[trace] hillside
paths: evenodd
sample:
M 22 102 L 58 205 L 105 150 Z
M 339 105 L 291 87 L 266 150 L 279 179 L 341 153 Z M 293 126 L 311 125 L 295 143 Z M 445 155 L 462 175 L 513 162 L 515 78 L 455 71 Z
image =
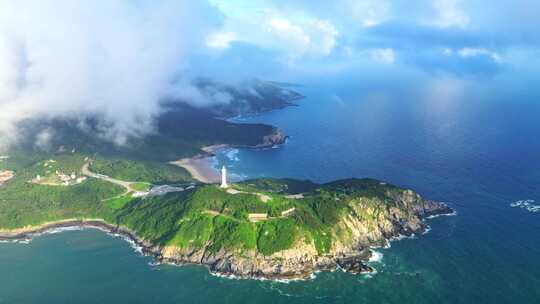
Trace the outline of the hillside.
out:
M 170 161 L 203 153 L 202 148 L 209 145 L 224 144 L 237 147 L 264 148 L 285 142 L 286 137 L 276 127 L 260 124 L 238 124 L 222 119 L 239 114 L 251 114 L 292 105 L 291 101 L 302 97 L 298 93 L 280 88 L 274 84 L 258 82 L 247 91 L 207 82 L 199 84 L 207 90 L 222 90 L 234 99 L 229 103 L 209 108 L 198 108 L 179 101 L 169 103 L 157 120 L 155 132 L 145 136 L 129 138 L 125 144 L 116 144 L 99 135 L 100 127 L 98 119 L 87 118 L 82 129 L 80 121 L 66 120 L 26 121 L 22 127 L 24 139 L 0 159 L 0 240 L 28 238 L 34 234 L 54 227 L 75 226 L 97 227 L 129 237 L 160 262 L 204 264 L 216 273 L 246 277 L 283 278 L 304 278 L 319 270 L 332 270 L 338 267 L 351 272 L 368 272 L 372 269 L 365 263 L 371 255 L 369 247 L 385 245 L 393 237 L 422 232 L 426 227 L 422 220 L 426 216 L 453 212 L 445 205 L 424 199 L 414 192 L 371 179 L 351 179 L 322 184 L 291 179 L 258 179 L 237 183 L 226 189 L 196 182 L 185 169 L 170 165 Z M 36 139 L 44 129 L 51 134 L 46 147 L 36 147 Z
M 17 181 L 12 181 L 0 189 L 0 228 L 2 238 L 20 238 L 51 226 L 39 227 L 40 224 L 56 222 L 61 226 L 83 219 L 100 219 L 95 225 L 127 235 L 145 247 L 146 252 L 153 255 L 161 262 L 207 264 L 213 272 L 249 277 L 290 278 L 304 278 L 316 270 L 333 269 L 338 266 L 353 272 L 371 271 L 365 262 L 370 256 L 369 246 L 384 245 L 392 237 L 422 232 L 425 228 L 422 219 L 429 215 L 452 212 L 446 205 L 425 200 L 411 191 L 369 179 L 352 179 L 323 184 L 316 184 L 308 181 L 265 179 L 247 181 L 222 189 L 214 185 L 201 185 L 182 188 L 170 193 L 140 197 L 123 194 L 119 187 L 91 178 L 80 185 L 61 187 L 34 185 L 24 182 L 23 178 L 30 178 L 23 170 Z
M 414 192 L 369 179 L 349 179 L 321 185 L 291 180 L 254 180 L 235 185 L 229 191 L 212 186 L 200 187 L 190 192 L 131 203 L 117 214 L 117 224 L 127 227 L 143 239 L 149 252 L 153 253 L 159 260 L 167 262 L 206 264 L 215 272 L 246 277 L 295 278 L 305 278 L 317 270 L 330 270 L 340 267 L 352 272 L 368 272 L 372 270 L 364 263 L 370 257 L 370 246 L 383 246 L 390 238 L 423 232 L 426 226 L 422 221 L 426 216 L 453 212 L 446 205 L 425 200 Z M 259 186 L 269 183 L 282 189 L 272 190 Z M 290 187 L 306 192 L 291 194 Z M 156 219 L 149 222 L 143 219 Z

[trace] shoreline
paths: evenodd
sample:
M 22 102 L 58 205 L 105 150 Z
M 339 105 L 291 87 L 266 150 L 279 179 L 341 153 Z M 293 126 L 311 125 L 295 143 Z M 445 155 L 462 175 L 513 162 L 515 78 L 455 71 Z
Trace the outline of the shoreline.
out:
M 218 144 L 201 147 L 202 152 L 194 156 L 168 162 L 170 164 L 185 168 L 192 176 L 196 180 L 204 184 L 220 183 L 221 179 L 221 173 L 212 166 L 212 158 L 216 157 L 216 152 L 227 149 L 255 149 L 255 150 L 272 148 L 286 143 L 289 137 L 283 134 L 279 129 L 275 128 L 272 133 L 263 136 L 259 143 L 252 145 Z
M 270 275 L 244 275 L 238 274 L 232 271 L 222 271 L 215 269 L 215 265 L 206 263 L 198 263 L 170 258 L 163 257 L 160 247 L 142 239 L 129 229 L 125 227 L 108 223 L 103 219 L 68 219 L 49 222 L 36 226 L 29 226 L 17 229 L 0 231 L 0 246 L 2 243 L 17 242 L 26 244 L 34 238 L 60 229 L 60 232 L 68 231 L 72 228 L 83 229 L 97 229 L 111 236 L 116 236 L 120 237 L 132 245 L 135 250 L 144 256 L 150 256 L 153 260 L 152 265 L 171 265 L 180 267 L 187 265 L 193 265 L 206 267 L 210 274 L 219 277 L 230 279 L 251 279 L 263 281 L 270 281 L 286 283 L 293 281 L 303 281 L 313 279 L 316 273 L 323 271 L 334 271 L 338 269 L 354 274 L 370 274 L 375 270 L 368 266 L 367 271 L 356 272 L 350 271 L 337 265 L 334 267 L 323 267 L 311 269 L 292 275 L 280 275 L 276 274 Z M 370 262 L 367 259 L 364 263 Z M 371 249 L 369 249 L 371 257 Z
M 86 219 L 69 219 L 49 222 L 35 226 L 27 226 L 22 228 L 9 230 L 0 230 L 0 243 L 7 242 L 30 241 L 36 237 L 54 230 L 74 228 L 87 229 L 97 229 L 113 236 L 118 236 L 130 243 L 135 249 L 143 255 L 152 257 L 154 265 L 168 264 L 176 266 L 193 265 L 203 266 L 207 268 L 210 274 L 231 279 L 247 279 L 266 280 L 280 282 L 300 281 L 313 279 L 316 273 L 324 271 L 334 271 L 339 269 L 345 272 L 353 274 L 371 274 L 376 273 L 376 269 L 370 266 L 375 250 L 378 246 L 372 246 L 363 249 L 350 256 L 335 256 L 333 262 L 329 264 L 322 264 L 317 267 L 304 269 L 301 273 L 269 274 L 252 273 L 248 275 L 236 273 L 231 268 L 223 271 L 217 267 L 221 267 L 214 263 L 195 262 L 187 260 L 163 257 L 163 251 L 164 247 L 154 244 L 139 237 L 136 233 L 125 227 L 108 223 L 104 219 L 94 218 Z M 439 216 L 451 216 L 456 214 L 455 210 L 444 204 L 442 208 L 426 214 L 420 218 L 424 220 Z M 417 231 L 398 231 L 397 235 L 385 237 L 387 246 L 391 241 L 399 240 L 400 236 L 412 236 L 417 233 L 422 234 L 429 227 L 426 223 Z M 366 249 L 368 254 L 364 255 Z
M 306 271 L 300 274 L 290 275 L 258 275 L 246 276 L 231 272 L 221 271 L 214 269 L 214 265 L 205 263 L 196 263 L 168 258 L 164 258 L 161 253 L 160 247 L 144 240 L 140 238 L 132 231 L 124 227 L 107 223 L 104 219 L 68 219 L 48 223 L 41 225 L 11 230 L 4 230 L 0 232 L 0 243 L 11 242 L 29 242 L 34 238 L 58 229 L 66 229 L 59 232 L 69 231 L 70 228 L 87 229 L 97 229 L 111 236 L 116 236 L 120 237 L 132 245 L 133 248 L 142 255 L 152 257 L 153 261 L 152 265 L 164 265 L 162 264 L 177 266 L 193 265 L 206 267 L 210 274 L 219 277 L 230 279 L 252 279 L 266 281 L 264 280 L 286 283 L 293 281 L 301 281 L 313 279 L 315 274 L 322 271 L 333 271 L 329 268 L 312 269 L 312 271 Z M 364 273 L 371 273 L 372 271 L 361 272 Z M 343 271 L 347 272 L 344 268 Z
M 188 171 L 194 179 L 202 183 L 209 184 L 221 183 L 221 174 L 219 170 L 213 167 L 213 160 L 218 152 L 230 149 L 250 149 L 261 150 L 276 147 L 284 144 L 287 142 L 288 136 L 283 136 L 278 142 L 264 143 L 253 146 L 240 145 L 220 144 L 201 147 L 202 152 L 192 157 L 183 158 L 175 161 L 170 161 L 169 164 L 181 167 Z
M 212 166 L 213 159 L 218 151 L 232 148 L 232 146 L 224 144 L 220 144 L 218 145 L 214 145 L 202 147 L 201 150 L 204 152 L 189 158 L 185 158 L 175 161 L 168 162 L 170 164 L 181 167 L 187 170 L 195 180 L 206 184 L 219 183 L 221 180 L 220 172 Z
M 4 230 L 0 231 L 0 241 L 8 241 L 27 240 L 56 229 L 69 228 L 94 228 L 99 229 L 108 233 L 119 233 L 129 237 L 134 241 L 143 243 L 144 242 L 133 233 L 126 228 L 108 223 L 103 219 L 96 218 L 92 219 L 88 219 L 68 219 L 49 222 L 35 226 L 27 226 L 22 228 L 10 230 Z

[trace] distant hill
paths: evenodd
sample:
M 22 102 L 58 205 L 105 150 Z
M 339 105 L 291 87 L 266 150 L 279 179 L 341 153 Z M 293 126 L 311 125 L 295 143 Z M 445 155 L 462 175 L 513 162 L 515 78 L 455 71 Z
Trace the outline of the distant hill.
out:
M 61 153 L 67 151 L 75 151 L 88 154 L 99 154 L 106 157 L 118 157 L 143 160 L 169 161 L 201 153 L 200 147 L 218 144 L 228 144 L 233 146 L 252 147 L 270 146 L 281 143 L 286 139 L 275 127 L 262 124 L 239 124 L 227 121 L 225 118 L 241 115 L 248 115 L 293 105 L 292 101 L 301 98 L 300 94 L 266 82 L 252 81 L 249 86 L 240 88 L 202 80 L 198 84 L 203 90 L 217 92 L 229 95 L 227 103 L 196 107 L 183 101 L 168 101 L 164 106 L 163 113 L 156 119 L 156 130 L 143 137 L 132 137 L 123 145 L 118 145 L 99 135 L 103 126 L 99 126 L 99 117 L 84 118 L 84 121 L 73 119 L 28 120 L 21 123 L 21 140 L 14 150 L 30 153 Z M 42 147 L 36 147 L 37 137 L 45 129 L 52 135 L 48 139 L 47 148 L 44 152 Z

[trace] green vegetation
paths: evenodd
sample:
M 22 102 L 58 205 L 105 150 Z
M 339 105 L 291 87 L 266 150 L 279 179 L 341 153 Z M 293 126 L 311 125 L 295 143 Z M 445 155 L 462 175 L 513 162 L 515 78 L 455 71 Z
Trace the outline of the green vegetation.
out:
M 108 207 L 114 210 L 118 210 L 123 208 L 126 204 L 130 202 L 135 199 L 131 196 L 131 193 L 129 193 L 123 196 L 117 197 L 116 197 L 105 200 L 104 201 Z
M 85 159 L 84 155 L 69 152 L 61 154 L 51 154 L 43 153 L 39 154 L 20 151 L 9 158 L 1 162 L 3 167 L 15 171 L 15 177 L 0 188 L 0 229 L 11 229 L 37 225 L 47 222 L 73 218 L 102 218 L 113 219 L 112 209 L 106 207 L 104 200 L 120 195 L 125 190 L 115 185 L 91 178 L 79 184 L 68 186 L 52 186 L 36 184 L 30 181 L 38 175 L 45 176 L 49 174 L 53 174 L 57 171 L 67 174 L 75 173 L 79 175 Z
M 146 192 L 150 190 L 151 186 L 150 184 L 142 182 L 138 182 L 130 185 L 134 190 L 141 192 Z
M 320 185 L 311 182 L 285 179 L 257 179 L 234 184 L 232 193 L 213 185 L 199 186 L 193 189 L 159 196 L 133 198 L 131 194 L 121 195 L 124 189 L 104 181 L 91 178 L 79 184 L 70 186 L 55 186 L 39 185 L 28 182 L 37 174 L 43 174 L 48 170 L 74 171 L 78 175 L 87 157 L 76 153 L 58 155 L 44 155 L 40 158 L 22 157 L 4 160 L 1 166 L 16 169 L 16 177 L 0 188 L 0 229 L 11 229 L 53 221 L 72 218 L 102 218 L 112 223 L 123 225 L 134 231 L 140 236 L 156 244 L 174 246 L 182 248 L 206 248 L 211 251 L 232 250 L 240 254 L 248 250 L 256 250 L 266 256 L 290 248 L 299 242 L 313 243 L 318 253 L 322 255 L 328 253 L 335 237 L 347 237 L 349 231 L 341 231 L 335 227 L 345 212 L 352 212 L 375 229 L 378 215 L 390 206 L 397 206 L 392 195 L 403 190 L 371 179 L 351 179 Z M 185 180 L 182 172 L 150 162 L 137 162 L 125 160 L 106 160 L 98 158 L 91 169 L 119 179 L 152 181 Z M 131 184 L 136 191 L 147 191 L 150 185 L 147 181 Z M 263 214 L 267 218 L 255 220 L 251 218 L 250 214 Z M 303 196 L 288 196 L 299 193 Z M 281 214 L 286 210 L 290 211 L 285 215 Z
M 176 246 L 183 248 L 191 247 L 200 248 L 206 244 L 210 240 L 214 228 L 213 225 L 213 217 L 204 213 L 194 213 L 183 218 L 179 223 L 178 229 L 172 238 L 167 243 L 167 245 Z
M 296 238 L 297 228 L 298 227 L 296 223 L 293 219 L 279 219 L 275 220 L 271 220 L 261 223 L 258 232 L 257 246 L 260 252 L 266 255 L 270 255 L 275 252 L 290 248 L 293 244 Z
M 222 248 L 227 249 L 231 249 L 236 248 L 242 250 L 256 249 L 256 234 L 255 225 L 249 222 L 236 220 L 225 216 L 216 216 L 214 219 L 214 233 L 212 239 L 213 242 L 209 248 L 211 251 L 216 252 Z
M 278 179 L 260 178 L 262 179 L 251 180 L 242 182 L 235 185 L 235 187 L 241 190 L 248 191 L 254 191 L 270 193 L 289 194 L 296 194 L 300 193 L 311 192 L 320 186 L 310 181 L 304 181 L 292 179 Z
M 137 234 L 146 239 L 154 242 L 158 244 L 164 244 L 173 237 L 178 228 L 179 221 L 186 212 L 185 195 L 187 194 L 182 193 L 173 193 L 158 197 L 138 198 L 131 201 L 115 213 L 116 217 L 116 222 L 129 228 L 137 232 Z
M 130 193 L 124 194 L 125 189 L 105 181 L 92 178 L 78 180 L 84 164 L 89 163 L 91 171 L 124 181 L 134 182 L 131 186 L 135 191 L 146 192 L 152 184 L 179 184 L 193 181 L 187 171 L 167 163 L 201 153 L 201 147 L 216 144 L 228 144 L 240 146 L 254 146 L 262 143 L 264 137 L 277 132 L 274 127 L 261 124 L 236 124 L 221 118 L 242 114 L 264 111 L 290 105 L 291 101 L 302 96 L 291 91 L 287 92 L 278 86 L 259 82 L 254 84 L 255 95 L 245 96 L 245 92 L 228 87 L 219 87 L 235 97 L 233 103 L 210 108 L 196 108 L 180 103 L 169 103 L 166 111 L 157 118 L 155 132 L 148 136 L 128 138 L 124 145 L 115 145 L 97 134 L 103 129 L 98 117 L 84 121 L 85 128 L 80 128 L 82 122 L 65 120 L 29 121 L 23 125 L 27 135 L 10 153 L 10 158 L 0 160 L 0 170 L 14 170 L 15 177 L 0 187 L 0 230 L 14 229 L 42 224 L 46 222 L 75 218 L 101 218 L 110 223 L 127 227 L 143 238 L 155 244 L 190 249 L 204 249 L 213 252 L 228 250 L 240 254 L 255 251 L 268 256 L 302 243 L 313 244 L 320 255 L 328 254 L 336 238 L 346 239 L 351 233 L 338 225 L 345 215 L 353 215 L 365 222 L 368 229 L 376 229 L 379 217 L 391 207 L 399 207 L 394 198 L 402 189 L 370 179 L 350 179 L 321 185 L 312 182 L 287 179 L 256 179 L 235 184 L 227 191 L 212 185 L 199 185 L 193 189 L 156 196 L 133 198 Z M 35 135 L 45 128 L 55 129 L 49 151 L 37 151 L 35 147 Z M 203 80 L 199 85 L 206 89 L 219 86 Z M 49 185 L 32 182 L 38 176 Z M 64 183 L 65 175 L 78 182 Z
M 103 131 L 95 120 L 86 121 L 86 128 L 80 129 L 80 121 L 61 120 L 45 121 L 29 121 L 24 125 L 25 132 L 28 136 L 23 138 L 10 154 L 14 155 L 18 152 L 43 154 L 43 151 L 35 151 L 36 136 L 43 129 L 54 129 L 55 136 L 50 139 L 51 150 L 46 152 L 53 154 L 65 154 L 73 152 L 88 155 L 101 160 L 109 160 L 113 163 L 118 160 L 125 160 L 129 162 L 119 165 L 117 169 L 124 172 L 109 171 L 121 175 L 138 178 L 142 181 L 157 182 L 171 174 L 175 178 L 186 177 L 185 172 L 171 169 L 165 169 L 165 163 L 187 157 L 191 157 L 202 152 L 201 147 L 218 144 L 227 144 L 241 146 L 252 146 L 260 144 L 265 136 L 272 134 L 278 130 L 272 126 L 261 124 L 237 124 L 222 119 L 207 109 L 195 108 L 183 103 L 175 103 L 167 106 L 164 112 L 157 119 L 155 132 L 144 137 L 130 137 L 124 145 L 117 145 L 101 136 L 95 136 Z M 95 165 L 107 172 L 110 163 L 99 163 Z M 144 169 L 141 176 L 132 167 L 141 165 Z M 135 166 L 134 162 L 141 163 Z
M 193 180 L 187 171 L 183 168 L 173 165 L 149 161 L 137 161 L 125 159 L 112 159 L 98 158 L 90 163 L 90 169 L 91 171 L 106 175 L 119 180 L 129 181 L 146 182 L 154 184 L 175 183 L 191 182 Z
M 127 227 L 145 239 L 157 244 L 188 248 L 206 248 L 212 252 L 231 250 L 240 254 L 249 250 L 256 250 L 266 256 L 290 248 L 300 242 L 313 243 L 318 253 L 322 255 L 328 253 L 336 237 L 346 239 L 350 233 L 337 225 L 345 214 L 353 214 L 367 224 L 368 229 L 376 229 L 378 217 L 390 206 L 398 206 L 393 198 L 402 189 L 370 179 L 350 179 L 321 185 L 310 182 L 285 179 L 256 179 L 234 184 L 230 192 L 213 185 L 202 185 L 190 190 L 152 197 L 134 198 L 129 194 L 122 195 L 124 189 L 104 181 L 90 178 L 79 184 L 67 186 L 56 186 L 40 185 L 29 182 L 33 177 L 51 170 L 72 171 L 77 175 L 88 157 L 75 153 L 43 155 L 39 158 L 27 156 L 4 160 L 1 166 L 16 169 L 16 178 L 0 187 L 0 229 L 12 229 L 52 221 L 74 218 L 103 218 L 109 222 Z M 91 169 L 119 179 L 132 180 L 145 180 L 131 185 L 136 191 L 147 191 L 150 185 L 147 180 L 153 181 L 182 180 L 185 176 L 175 169 L 149 162 L 138 162 L 118 159 L 110 160 L 98 158 Z
M 115 145 L 103 136 L 95 136 L 104 130 L 99 117 L 89 118 L 83 121 L 60 119 L 56 120 L 26 121 L 21 126 L 27 135 L 8 153 L 11 157 L 0 162 L 0 170 L 15 170 L 15 178 L 0 187 L 0 231 L 38 225 L 47 222 L 73 218 L 101 218 L 111 223 L 127 227 L 143 238 L 156 244 L 190 248 L 204 248 L 215 252 L 224 249 L 242 253 L 253 249 L 267 255 L 289 248 L 300 241 L 314 242 L 321 255 L 328 251 L 332 243 L 333 227 L 355 195 L 365 195 L 349 188 L 364 187 L 377 195 L 381 193 L 364 185 L 335 184 L 319 185 L 311 182 L 288 179 L 258 179 L 235 184 L 232 188 L 238 192 L 231 193 L 212 185 L 200 185 L 193 189 L 156 196 L 134 198 L 121 187 L 96 178 L 82 179 L 82 166 L 88 162 L 90 171 L 128 182 L 135 191 L 146 192 L 152 185 L 194 182 L 187 171 L 168 162 L 202 153 L 201 147 L 216 144 L 227 144 L 239 146 L 255 146 L 263 143 L 263 138 L 276 132 L 276 127 L 260 124 L 237 124 L 222 118 L 276 109 L 291 105 L 291 101 L 301 98 L 299 94 L 282 88 L 278 85 L 257 81 L 252 84 L 254 94 L 202 80 L 199 84 L 203 89 L 220 89 L 235 97 L 231 104 L 202 108 L 195 108 L 183 103 L 170 103 L 156 120 L 155 133 L 142 137 L 129 137 L 124 145 Z M 37 150 L 35 144 L 37 134 L 47 128 L 54 130 L 47 151 Z M 288 197 L 300 193 L 305 196 Z
M 38 225 L 46 222 L 74 218 L 101 218 L 112 219 L 112 214 L 103 202 L 104 199 L 116 196 L 122 193 L 123 189 L 109 183 L 91 179 L 81 184 L 67 187 L 60 187 L 31 184 L 25 181 L 23 177 L 30 177 L 23 174 L 17 176 L 13 182 L 0 187 L 0 229 L 9 229 L 20 228 L 29 225 Z
M 256 249 L 266 256 L 291 247 L 299 240 L 313 242 L 320 255 L 329 252 L 335 232 L 335 224 L 339 221 L 341 214 L 350 208 L 350 204 L 360 202 L 367 208 L 387 208 L 392 199 L 388 194 L 400 189 L 371 180 L 347 180 L 337 183 L 318 185 L 316 190 L 304 193 L 304 199 L 289 199 L 281 192 L 265 192 L 269 188 L 258 189 L 257 184 L 268 184 L 271 180 L 262 181 L 258 180 L 249 181 L 233 186 L 239 190 L 251 192 L 231 194 L 215 186 L 202 186 L 191 191 L 176 195 L 176 203 L 171 199 L 151 198 L 156 201 L 151 204 L 147 202 L 130 203 L 124 211 L 129 210 L 128 216 L 139 219 L 159 217 L 163 219 L 170 231 L 168 235 L 163 232 L 155 232 L 158 226 L 151 223 L 134 228 L 144 230 L 143 235 L 154 236 L 154 241 L 185 248 L 198 248 L 209 245 L 208 250 L 217 251 L 221 248 L 243 250 Z M 268 220 L 253 222 L 249 220 L 249 213 L 267 214 Z M 292 207 L 296 208 L 290 216 L 281 216 L 281 212 Z M 261 201 L 259 194 L 268 194 L 272 199 L 266 203 Z M 372 220 L 372 213 L 365 212 L 366 221 Z M 372 194 L 383 195 L 387 191 L 383 200 L 370 195 Z M 176 214 L 177 222 L 168 219 L 171 214 Z M 277 184 L 285 182 L 276 180 Z

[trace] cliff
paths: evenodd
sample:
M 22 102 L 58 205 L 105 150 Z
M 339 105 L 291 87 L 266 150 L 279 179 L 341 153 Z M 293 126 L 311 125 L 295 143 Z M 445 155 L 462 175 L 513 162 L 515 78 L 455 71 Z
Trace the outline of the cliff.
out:
M 308 278 L 314 271 L 340 269 L 355 273 L 373 271 L 365 262 L 371 257 L 370 247 L 385 245 L 390 239 L 403 235 L 423 232 L 427 226 L 422 219 L 432 215 L 452 213 L 454 211 L 444 204 L 426 200 L 413 191 L 401 189 L 371 180 L 348 180 L 320 186 L 315 190 L 304 194 L 305 198 L 294 201 L 296 213 L 287 218 L 276 216 L 255 223 L 243 222 L 241 214 L 237 220 L 243 223 L 225 228 L 216 223 L 222 217 L 232 217 L 223 221 L 236 220 L 232 205 L 222 206 L 206 216 L 210 216 L 211 228 L 202 229 L 200 223 L 192 222 L 185 225 L 201 234 L 210 231 L 207 238 L 201 239 L 186 238 L 184 243 L 172 241 L 151 245 L 146 249 L 161 262 L 180 264 L 189 263 L 207 265 L 211 271 L 219 274 L 253 278 L 291 279 Z M 229 229 L 226 233 L 233 236 L 231 242 L 225 240 L 218 229 Z M 254 244 L 250 244 L 249 233 L 241 230 L 252 230 Z M 175 238 L 184 234 L 184 227 L 180 227 Z M 281 226 L 277 223 L 290 221 L 292 229 L 285 224 Z M 330 206 L 323 206 L 329 202 L 324 199 L 330 199 L 335 203 Z M 265 243 L 265 237 L 269 235 L 271 239 Z M 275 229 L 268 228 L 270 222 Z M 239 237 L 242 233 L 247 237 L 243 238 Z M 322 200 L 320 196 L 329 196 Z M 272 200 L 276 199 L 275 192 Z
M 282 131 L 276 128 L 274 128 L 269 134 L 262 136 L 262 137 L 258 143 L 251 145 L 230 145 L 237 148 L 244 148 L 259 149 L 272 148 L 272 147 L 286 143 L 286 142 L 289 137 L 282 133 Z
M 0 240 L 26 239 L 37 233 L 57 227 L 77 226 L 94 227 L 123 235 L 142 247 L 144 252 L 154 256 L 158 262 L 207 265 L 213 273 L 249 278 L 302 279 L 311 276 L 315 271 L 340 269 L 354 273 L 373 271 L 366 263 L 371 255 L 370 247 L 385 245 L 391 238 L 423 232 L 427 225 L 422 221 L 428 216 L 452 213 L 452 209 L 444 204 L 425 199 L 415 192 L 370 179 L 350 179 L 324 184 L 288 179 L 256 179 L 234 184 L 229 189 L 222 189 L 214 185 L 202 185 L 182 191 L 163 195 L 130 199 L 121 206 L 108 200 L 97 203 L 93 210 L 77 209 L 77 217 L 60 217 L 56 221 L 44 222 L 38 226 L 24 226 L 13 228 L 0 227 Z M 56 213 L 68 214 L 58 206 Z

